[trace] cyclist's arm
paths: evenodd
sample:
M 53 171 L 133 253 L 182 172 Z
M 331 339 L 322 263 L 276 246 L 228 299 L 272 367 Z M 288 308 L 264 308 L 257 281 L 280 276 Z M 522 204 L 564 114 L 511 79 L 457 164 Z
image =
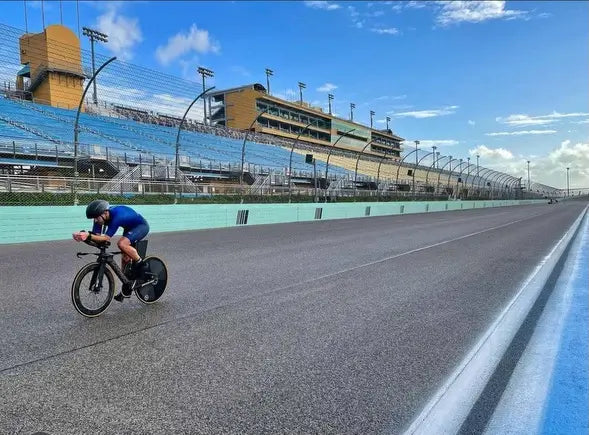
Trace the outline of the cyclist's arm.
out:
M 108 235 L 104 234 L 91 234 L 91 238 L 90 240 L 97 243 L 108 241 L 110 241 L 110 237 Z

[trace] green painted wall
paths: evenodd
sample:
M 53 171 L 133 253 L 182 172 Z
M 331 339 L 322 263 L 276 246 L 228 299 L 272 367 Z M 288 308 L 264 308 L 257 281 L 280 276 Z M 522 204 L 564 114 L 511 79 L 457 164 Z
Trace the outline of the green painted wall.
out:
M 369 216 L 379 216 L 443 211 L 540 203 L 546 202 L 542 200 L 518 200 L 500 201 L 491 201 L 415 202 L 374 202 L 311 204 L 243 204 L 217 205 L 139 205 L 133 207 L 148 219 L 152 233 L 237 226 L 238 213 L 242 210 L 248 210 L 247 225 L 298 222 L 315 220 L 317 209 L 321 209 L 321 220 L 365 217 L 369 206 Z M 85 206 L 9 206 L 0 208 L 0 244 L 69 239 L 74 231 L 91 228 L 90 221 L 85 218 Z

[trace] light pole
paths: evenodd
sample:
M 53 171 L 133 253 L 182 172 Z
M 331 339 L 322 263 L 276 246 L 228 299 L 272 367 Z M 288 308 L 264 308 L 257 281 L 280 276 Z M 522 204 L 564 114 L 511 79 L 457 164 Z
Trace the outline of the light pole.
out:
M 480 155 L 478 154 L 476 155 L 477 163 L 477 177 L 479 177 L 479 159 Z
M 83 26 L 83 35 L 89 37 L 91 44 L 92 69 L 93 76 L 96 76 L 95 69 L 95 65 L 94 42 L 95 40 L 106 43 L 108 42 L 108 35 L 92 29 Z M 97 91 L 96 80 L 94 80 L 93 85 L 93 102 L 96 106 L 98 104 L 97 97 Z
M 290 152 L 289 165 L 288 178 L 289 204 L 291 201 L 291 188 L 292 166 L 292 160 L 294 149 L 299 140 L 300 136 L 313 124 L 310 122 L 299 132 L 295 140 L 292 145 Z M 315 190 L 316 188 L 316 167 L 314 162 Z
M 436 152 L 437 146 L 433 145 L 435 146 L 432 146 L 432 151 L 433 149 L 432 155 L 433 165 L 435 168 L 436 164 Z
M 193 100 L 186 110 L 182 119 L 178 127 L 175 148 L 176 153 L 175 156 L 175 181 L 178 182 L 179 155 L 179 151 L 180 137 L 181 129 L 185 121 L 187 115 L 191 108 L 196 102 L 199 98 L 205 95 L 205 93 L 215 88 L 211 87 L 200 94 Z
M 391 118 L 387 116 L 386 119 L 386 127 L 388 133 L 389 130 L 389 123 L 391 119 Z
M 79 176 L 78 169 L 78 142 L 79 126 L 78 128 L 79 118 L 83 102 L 89 87 L 95 80 L 100 71 L 117 58 L 113 57 L 100 66 L 87 84 L 84 90 L 80 99 L 74 124 L 74 205 L 78 205 L 77 187 L 78 177 Z
M 567 172 L 567 197 L 570 196 L 569 181 L 569 170 L 570 168 L 568 167 L 566 168 Z
M 300 95 L 300 103 L 302 106 L 303 102 L 303 98 L 302 89 L 304 89 L 306 88 L 306 84 L 301 82 L 298 82 L 298 84 Z
M 334 95 L 332 94 L 328 94 L 328 100 L 329 114 L 332 115 L 332 106 L 331 102 L 333 101 L 334 97 Z
M 339 136 L 334 143 L 330 145 L 328 154 L 326 159 L 325 168 L 325 182 L 327 185 L 328 175 L 329 161 L 333 150 L 339 141 L 350 133 L 356 130 L 354 129 L 350 129 Z M 327 202 L 327 190 L 326 188 L 325 195 L 325 199 Z
M 370 113 L 370 127 L 372 130 L 373 126 L 373 117 L 375 114 L 375 112 L 371 110 Z
M 205 80 L 205 77 L 212 77 L 214 76 L 214 72 L 212 70 L 202 67 L 199 66 L 197 70 L 198 74 L 201 74 L 202 78 L 202 91 L 204 95 L 206 88 Z M 203 122 L 206 126 L 207 122 L 206 102 L 206 98 L 203 98 Z
M 528 193 L 530 190 L 530 162 L 531 161 L 527 160 L 527 176 L 528 178 L 527 187 Z
M 272 76 L 273 76 L 273 70 L 266 68 L 265 70 L 267 82 L 267 94 L 270 95 L 270 86 L 269 77 Z
M 355 104 L 354 103 L 350 103 L 350 120 L 353 121 L 353 109 L 355 108 Z
M 418 146 L 420 143 L 419 139 L 414 141 L 415 145 L 415 168 L 412 172 L 412 182 L 413 196 L 415 196 L 415 173 L 417 169 L 418 161 L 418 154 L 417 149 L 418 151 Z

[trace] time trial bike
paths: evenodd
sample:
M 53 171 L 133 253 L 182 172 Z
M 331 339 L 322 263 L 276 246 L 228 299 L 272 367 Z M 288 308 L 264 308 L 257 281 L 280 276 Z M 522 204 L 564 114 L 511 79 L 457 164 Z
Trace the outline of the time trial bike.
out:
M 145 267 L 137 276 L 133 276 L 130 262 L 126 267 L 124 273 L 113 258 L 122 252 L 106 252 L 111 242 L 85 242 L 89 245 L 99 249 L 98 253 L 77 252 L 77 258 L 91 254 L 97 256 L 96 261 L 87 264 L 80 269 L 74 279 L 71 289 L 71 297 L 73 305 L 80 314 L 87 317 L 96 317 L 103 313 L 109 306 L 114 298 L 115 290 L 115 281 L 113 272 L 124 285 L 131 285 L 135 281 L 133 290 L 138 299 L 145 304 L 152 304 L 161 298 L 166 288 L 168 275 L 166 265 L 160 258 L 153 256 L 145 257 L 147 246 L 147 240 L 143 240 L 133 244 L 145 263 Z

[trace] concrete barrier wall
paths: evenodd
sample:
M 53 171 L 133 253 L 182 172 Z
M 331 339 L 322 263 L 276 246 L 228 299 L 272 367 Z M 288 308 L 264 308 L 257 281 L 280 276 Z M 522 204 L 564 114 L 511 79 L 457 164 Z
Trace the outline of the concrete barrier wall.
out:
M 152 233 L 237 226 L 338 219 L 458 210 L 540 203 L 546 202 L 542 200 L 499 200 L 492 201 L 376 202 L 339 203 L 253 204 L 230 204 L 226 205 L 214 204 L 192 205 L 138 205 L 133 207 L 149 221 Z M 90 221 L 85 218 L 85 206 L 0 206 L 0 244 L 69 239 L 73 231 L 91 228 Z

